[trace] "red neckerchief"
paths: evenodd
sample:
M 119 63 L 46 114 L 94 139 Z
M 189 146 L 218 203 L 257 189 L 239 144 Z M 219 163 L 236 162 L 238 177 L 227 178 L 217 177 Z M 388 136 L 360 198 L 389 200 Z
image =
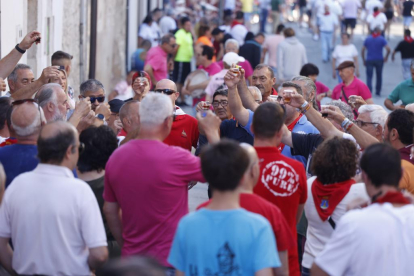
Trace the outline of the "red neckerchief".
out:
M 270 95 L 276 95 L 277 97 L 278 93 L 272 86 L 272 94 Z
M 126 137 L 127 136 L 127 132 L 122 128 L 118 134 L 117 136 L 122 136 Z
M 313 183 L 311 189 L 314 202 L 317 211 L 322 221 L 326 221 L 330 217 L 334 211 L 336 207 L 348 193 L 352 185 L 356 183 L 353 179 L 337 183 L 332 184 L 324 185 L 316 178 Z
M 330 15 L 330 14 L 329 10 L 328 12 L 325 12 L 324 15 L 326 16 Z
M 9 138 L 4 141 L 4 142 L 0 144 L 0 147 L 2 147 L 10 145 L 17 144 L 17 139 L 12 137 L 9 137 Z
M 237 25 L 241 25 L 241 23 L 236 20 L 233 20 L 231 27 L 232 28 Z
M 291 133 L 293 129 L 297 123 L 301 118 L 303 116 L 302 112 L 292 123 L 287 126 L 288 129 Z M 281 152 L 284 148 L 285 145 L 282 143 L 280 143 L 279 146 L 279 151 Z
M 404 40 L 409 43 L 412 43 L 414 41 L 412 37 L 410 36 L 404 36 Z
M 405 205 L 406 204 L 410 204 L 410 201 L 404 197 L 402 193 L 401 192 L 393 191 L 389 191 L 383 196 L 376 199 L 373 203 L 384 203 L 388 202 L 393 204 L 401 204 Z
M 372 35 L 373 38 L 376 38 L 380 36 L 381 35 L 380 31 L 379 33 L 373 32 Z
M 373 13 L 374 18 L 380 14 L 380 11 L 378 11 L 376 12 Z

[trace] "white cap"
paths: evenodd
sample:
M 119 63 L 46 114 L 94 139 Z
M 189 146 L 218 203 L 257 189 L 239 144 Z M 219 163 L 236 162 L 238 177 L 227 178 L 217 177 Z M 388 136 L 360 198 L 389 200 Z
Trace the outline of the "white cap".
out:
M 175 3 L 176 5 L 179 4 L 185 4 L 185 0 L 177 0 Z
M 234 64 L 238 64 L 240 62 L 244 62 L 245 60 L 245 58 L 240 56 L 233 52 L 228 52 L 230 53 L 225 54 L 223 58 L 223 62 L 225 62 L 228 66 L 232 66 Z

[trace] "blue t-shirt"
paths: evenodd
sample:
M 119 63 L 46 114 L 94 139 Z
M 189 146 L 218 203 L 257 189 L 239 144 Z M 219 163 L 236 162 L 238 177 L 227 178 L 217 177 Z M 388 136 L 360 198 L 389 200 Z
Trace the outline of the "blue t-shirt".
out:
M 309 133 L 315 134 L 319 134 L 319 131 L 308 121 L 306 116 L 302 116 L 295 126 L 294 127 L 292 131 L 294 133 L 311 134 Z M 292 155 L 290 146 L 285 145 L 281 153 L 287 157 L 294 159 L 300 162 L 304 165 L 305 170 L 306 170 L 307 164 L 307 157 L 306 157 L 299 155 Z
M 251 121 L 249 120 L 250 124 L 248 123 L 249 127 L 249 131 L 246 130 L 246 127 L 242 126 L 235 120 L 231 119 L 223 120 L 220 126 L 220 134 L 221 138 L 227 138 L 235 140 L 239 142 L 240 143 L 247 143 L 251 145 L 253 145 L 254 138 L 250 130 Z
M 188 275 L 253 275 L 258 271 L 265 268 L 274 267 L 280 267 L 281 265 L 275 244 L 275 238 L 270 225 L 268 221 L 260 215 L 254 214 L 240 208 L 240 209 L 217 211 L 215 210 L 203 209 L 185 216 L 180 222 L 177 229 L 169 256 L 168 261 L 172 266 Z
M 367 51 L 367 55 L 366 60 L 368 61 L 379 60 L 383 60 L 383 49 L 387 44 L 387 42 L 383 36 L 380 36 L 375 38 L 371 35 L 365 39 L 364 46 L 366 47 Z
M 3 166 L 6 174 L 6 189 L 14 179 L 14 178 L 23 173 L 28 172 L 34 170 L 37 166 L 39 162 L 37 156 L 38 152 L 37 149 L 37 145 L 14 144 L 0 148 L 0 162 Z M 75 177 L 77 177 L 76 170 L 75 168 L 73 171 Z

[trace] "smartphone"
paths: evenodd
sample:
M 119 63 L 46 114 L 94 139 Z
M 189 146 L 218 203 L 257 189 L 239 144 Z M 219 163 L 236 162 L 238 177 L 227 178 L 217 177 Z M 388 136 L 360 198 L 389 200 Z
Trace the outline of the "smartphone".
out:
M 65 70 L 65 66 L 59 66 L 59 68 L 57 69 L 61 70 Z
M 35 41 L 36 43 L 40 43 L 41 42 L 41 38 L 39 36 Z

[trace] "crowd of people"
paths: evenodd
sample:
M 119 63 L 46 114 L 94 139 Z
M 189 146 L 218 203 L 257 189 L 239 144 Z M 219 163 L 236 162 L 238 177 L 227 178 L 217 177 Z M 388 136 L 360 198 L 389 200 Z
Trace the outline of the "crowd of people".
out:
M 38 47 L 42 33 L 31 31 L 0 62 L 0 119 L 0 275 L 210 275 L 303 275 L 411 275 L 414 251 L 414 43 L 410 32 L 411 0 L 400 4 L 404 23 L 404 38 L 391 53 L 385 33 L 390 24 L 389 12 L 398 6 L 390 1 L 369 0 L 362 4 L 358 0 L 297 2 L 299 10 L 298 23 L 301 28 L 307 20 L 316 38 L 321 40 L 321 61 L 332 63 L 332 72 L 323 72 L 314 64 L 308 62 L 306 47 L 295 34 L 296 27 L 286 3 L 272 0 L 260 0 L 259 32 L 253 33 L 253 1 L 224 1 L 224 18 L 218 18 L 214 4 L 200 4 L 177 0 L 168 10 L 154 9 L 144 20 L 137 33 L 139 46 L 132 56 L 132 67 L 125 79 L 109 90 L 97 79 L 88 79 L 78 87 L 72 87 L 68 80 L 75 58 L 69 53 L 58 51 L 52 55 L 50 65 L 36 78 L 30 66 L 18 62 L 28 49 Z M 388 110 L 374 103 L 372 82 L 374 68 L 376 73 L 375 95 L 380 95 L 382 88 L 382 69 L 390 54 L 394 60 L 396 52 L 401 52 L 403 75 L 383 104 Z M 345 31 L 354 29 L 357 22 L 367 22 L 370 30 L 359 53 L 352 41 L 355 35 Z M 196 185 L 206 185 L 205 201 L 189 214 L 189 191 Z M 322 73 L 338 79 L 338 85 L 330 88 L 316 79 Z M 366 83 L 359 78 L 359 54 L 367 73 Z M 367 19 L 357 21 L 357 13 L 362 6 Z M 336 28 L 341 29 L 341 42 L 335 46 Z M 195 116 L 184 111 L 193 108 Z

